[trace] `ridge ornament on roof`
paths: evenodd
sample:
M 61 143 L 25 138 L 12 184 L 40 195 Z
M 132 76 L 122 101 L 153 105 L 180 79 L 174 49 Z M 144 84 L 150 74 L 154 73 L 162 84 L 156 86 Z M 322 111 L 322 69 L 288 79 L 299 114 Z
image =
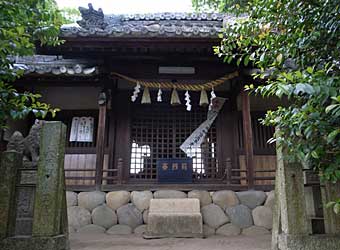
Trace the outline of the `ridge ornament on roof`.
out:
M 80 12 L 83 19 L 77 22 L 79 26 L 62 26 L 61 31 L 62 37 L 149 37 L 206 37 L 217 38 L 222 31 L 224 23 L 234 20 L 236 18 L 226 14 L 212 13 L 162 13 L 115 15 L 105 15 L 101 9 L 95 10 L 90 3 L 89 8 L 79 7 Z

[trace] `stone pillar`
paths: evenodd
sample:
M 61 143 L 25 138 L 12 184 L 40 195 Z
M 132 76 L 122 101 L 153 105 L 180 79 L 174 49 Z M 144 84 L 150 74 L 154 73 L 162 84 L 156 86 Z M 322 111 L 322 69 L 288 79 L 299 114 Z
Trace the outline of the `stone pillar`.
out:
M 272 245 L 271 243 L 272 248 L 270 249 L 274 250 L 278 250 L 278 244 L 279 240 L 278 238 L 282 231 L 281 228 L 281 211 L 280 207 L 279 190 L 280 192 L 279 185 L 280 185 L 279 180 L 279 171 L 277 170 L 276 169 L 275 187 L 275 191 L 274 189 L 275 194 L 274 198 L 273 217 L 272 237 Z
M 6 151 L 1 154 L 0 159 L 1 159 L 0 166 L 0 240 L 10 236 L 15 224 L 15 190 L 17 169 L 21 167 L 22 163 L 22 155 L 15 151 Z
M 287 236 L 308 236 L 311 232 L 311 224 L 307 217 L 305 200 L 303 176 L 303 168 L 301 164 L 288 162 L 284 157 L 285 156 L 284 151 L 281 147 L 277 147 L 277 165 L 275 193 L 275 201 L 273 217 L 272 246 L 272 250 L 277 250 L 279 247 L 280 235 Z
M 284 158 L 284 154 L 281 148 L 278 148 L 277 153 L 278 179 L 280 206 L 281 214 L 282 232 L 286 234 L 291 234 L 302 235 L 311 233 L 311 226 L 309 222 L 308 224 L 308 219 L 306 211 L 305 198 L 304 191 L 303 172 L 303 168 L 301 164 L 297 163 L 290 163 Z
M 339 182 L 334 184 L 329 182 L 325 182 L 324 185 L 321 190 L 322 192 L 322 199 L 324 216 L 325 228 L 325 233 L 328 234 L 340 234 L 340 215 L 335 214 L 332 208 L 326 208 L 326 204 L 331 201 L 334 201 L 340 198 L 340 184 Z
M 40 156 L 37 173 L 37 182 L 34 207 L 33 222 L 33 229 L 32 236 L 37 237 L 45 237 L 54 236 L 62 233 L 62 221 L 61 214 L 63 201 L 65 194 L 65 188 L 63 179 L 64 157 L 65 146 L 66 128 L 61 122 L 47 122 L 43 124 L 41 133 L 40 150 Z

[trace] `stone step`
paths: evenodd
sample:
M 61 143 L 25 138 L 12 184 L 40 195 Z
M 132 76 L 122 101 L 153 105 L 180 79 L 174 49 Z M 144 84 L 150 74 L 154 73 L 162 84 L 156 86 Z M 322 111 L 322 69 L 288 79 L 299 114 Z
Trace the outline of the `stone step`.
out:
M 154 238 L 177 237 L 185 238 L 192 237 L 203 237 L 202 216 L 200 212 L 200 204 L 198 199 L 152 199 L 150 202 L 150 209 L 149 213 L 147 231 L 144 235 L 144 238 Z

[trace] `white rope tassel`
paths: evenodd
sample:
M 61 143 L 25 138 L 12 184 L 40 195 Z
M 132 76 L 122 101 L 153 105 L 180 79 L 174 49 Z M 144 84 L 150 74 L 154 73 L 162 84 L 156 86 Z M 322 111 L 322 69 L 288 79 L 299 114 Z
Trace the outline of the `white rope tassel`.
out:
M 210 93 L 211 97 L 210 98 L 209 110 L 213 109 L 212 108 L 212 101 L 215 97 L 216 99 L 216 95 L 213 88 L 212 89 Z
M 162 102 L 162 90 L 159 88 L 157 95 L 157 102 Z
M 137 83 L 134 89 L 133 95 L 131 97 L 131 101 L 134 102 L 135 102 L 137 98 L 140 91 L 141 85 L 138 83 Z
M 187 111 L 191 111 L 192 104 L 191 106 L 190 102 L 191 104 L 190 95 L 188 91 L 186 91 L 185 94 L 185 98 L 186 104 L 185 102 L 186 108 Z

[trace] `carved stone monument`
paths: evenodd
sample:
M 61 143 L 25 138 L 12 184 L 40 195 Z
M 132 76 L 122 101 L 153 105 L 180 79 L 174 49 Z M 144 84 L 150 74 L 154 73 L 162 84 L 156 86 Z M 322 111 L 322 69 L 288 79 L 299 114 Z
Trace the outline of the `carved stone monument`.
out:
M 25 138 L 18 132 L 14 133 L 8 145 L 8 150 L 2 153 L 1 160 L 0 170 L 3 175 L 0 175 L 0 188 L 1 194 L 6 194 L 0 196 L 0 250 L 7 250 L 21 249 L 30 250 L 65 250 L 69 249 L 68 238 L 68 230 L 64 173 L 64 149 L 66 133 L 66 127 L 60 122 L 44 122 L 38 121 L 33 126 L 28 136 Z

